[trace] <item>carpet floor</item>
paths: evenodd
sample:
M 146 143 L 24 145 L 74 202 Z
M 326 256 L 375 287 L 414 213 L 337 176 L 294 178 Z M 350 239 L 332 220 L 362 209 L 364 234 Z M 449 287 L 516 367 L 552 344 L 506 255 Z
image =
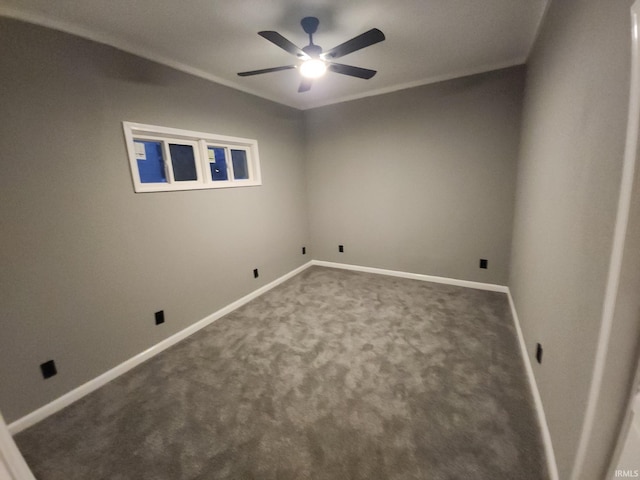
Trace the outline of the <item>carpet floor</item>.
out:
M 544 480 L 549 479 L 535 411 L 506 294 L 331 268 L 313 266 L 54 415 L 15 436 L 16 442 L 38 480 L 109 479 L 193 480 L 197 479 L 324 480 L 389 480 L 430 479 Z

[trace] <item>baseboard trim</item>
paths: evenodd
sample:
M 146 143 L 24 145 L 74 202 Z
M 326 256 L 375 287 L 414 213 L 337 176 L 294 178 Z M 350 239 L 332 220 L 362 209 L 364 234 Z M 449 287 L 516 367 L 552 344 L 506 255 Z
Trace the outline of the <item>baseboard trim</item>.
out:
M 308 268 L 312 265 L 312 260 L 301 266 L 250 293 L 182 330 L 140 353 L 93 379 L 85 383 L 47 404 L 8 425 L 9 432 L 14 435 L 26 429 L 71 404 L 163 351 L 181 341 L 227 314 L 237 309 Z
M 507 293 L 512 315 L 518 338 L 521 352 L 533 397 L 536 410 L 544 448 L 546 456 L 549 473 L 551 480 L 559 480 L 559 475 L 550 432 L 545 413 L 540 392 L 538 388 L 530 358 L 527 351 L 526 344 L 510 289 Z
M 556 461 L 549 430 L 542 402 L 529 357 L 512 296 L 507 286 L 399 271 L 317 260 L 312 260 L 288 273 L 248 294 L 135 356 L 47 404 L 8 425 L 9 432 L 14 435 L 26 429 L 83 397 L 163 351 L 181 341 L 227 314 L 235 310 L 310 267 L 317 266 L 364 272 L 417 280 L 505 293 L 507 294 L 519 342 L 537 413 L 551 480 L 559 480 Z
M 14 435 L 41 421 L 99 388 L 147 360 L 188 337 L 203 328 L 254 299 L 313 265 L 379 274 L 479 289 L 502 292 L 507 292 L 508 288 L 504 286 L 405 272 L 369 267 L 316 260 L 312 260 L 250 293 L 140 353 L 93 379 L 85 383 L 47 404 L 11 423 L 8 427 L 10 433 Z
M 36 480 L 21 454 L 8 429 L 1 414 L 0 415 L 0 478 L 8 480 Z
M 391 270 L 379 268 L 348 264 L 316 260 L 312 260 L 312 265 L 334 268 L 364 272 L 392 276 L 430 282 L 459 286 L 469 288 L 507 293 L 509 287 L 500 285 L 487 283 L 456 279 L 445 277 Z
M 420 274 L 369 267 L 316 260 L 312 260 L 312 265 L 371 273 L 432 282 L 478 289 L 506 293 L 510 307 L 526 372 L 532 393 L 537 415 L 550 477 L 551 480 L 559 480 L 559 475 L 550 433 L 541 397 L 534 374 L 533 368 L 527 350 L 523 334 L 510 289 L 506 286 L 463 280 Z

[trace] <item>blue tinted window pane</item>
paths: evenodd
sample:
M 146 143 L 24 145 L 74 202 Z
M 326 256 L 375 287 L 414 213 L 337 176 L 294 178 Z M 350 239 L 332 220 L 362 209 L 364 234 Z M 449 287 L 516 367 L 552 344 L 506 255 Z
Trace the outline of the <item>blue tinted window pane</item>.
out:
M 169 146 L 174 176 L 175 181 L 192 181 L 197 180 L 197 176 L 194 152 L 192 145 L 169 144 Z
M 234 174 L 234 179 L 249 179 L 248 171 L 247 158 L 246 151 L 242 150 L 236 150 L 232 149 L 231 152 Z
M 226 157 L 225 153 L 225 149 L 220 147 L 208 147 L 210 168 L 211 170 L 211 176 L 213 181 L 224 181 L 228 180 Z
M 165 174 L 163 154 L 161 142 L 135 140 L 137 164 L 141 183 L 167 183 Z M 141 144 L 144 148 L 140 147 Z

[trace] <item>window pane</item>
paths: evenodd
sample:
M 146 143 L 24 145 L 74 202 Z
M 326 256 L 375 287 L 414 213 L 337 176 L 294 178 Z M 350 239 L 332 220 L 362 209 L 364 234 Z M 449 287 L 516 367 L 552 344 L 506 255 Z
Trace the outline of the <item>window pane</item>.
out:
M 248 173 L 247 156 L 245 150 L 236 150 L 232 149 L 231 152 L 234 174 L 234 179 L 248 179 L 249 177 Z
M 194 150 L 191 145 L 169 144 L 169 146 L 174 176 L 175 181 L 192 181 L 197 180 L 197 175 L 195 161 Z
M 135 139 L 134 143 L 138 169 L 141 183 L 167 183 L 165 173 L 162 146 L 161 142 L 136 140 Z
M 211 176 L 213 181 L 224 181 L 228 180 L 227 167 L 225 151 L 224 147 L 208 147 L 208 151 L 209 161 L 211 172 Z

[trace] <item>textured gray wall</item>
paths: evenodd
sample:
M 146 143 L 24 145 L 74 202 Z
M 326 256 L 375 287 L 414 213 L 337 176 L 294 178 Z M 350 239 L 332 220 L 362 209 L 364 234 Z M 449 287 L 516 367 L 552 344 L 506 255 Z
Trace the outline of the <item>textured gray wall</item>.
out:
M 0 18 L 0 110 L 4 118 L 0 125 L 0 192 L 1 318 L 0 333 L 0 407 L 8 423 L 15 420 L 307 261 L 299 249 L 309 240 L 304 181 L 303 113 L 193 77 L 107 47 L 42 28 Z M 258 139 L 264 185 L 250 188 L 134 194 L 121 124 L 123 120 Z M 57 362 L 59 374 L 44 382 L 38 364 L 52 358 Z M 154 326 L 154 311 L 165 310 L 166 324 Z M 254 280 L 252 269 L 258 266 L 261 278 Z
M 630 1 L 573 0 L 552 2 L 528 67 L 518 179 L 510 285 L 547 415 L 561 479 L 569 478 L 583 421 L 601 318 L 621 175 L 625 136 L 628 97 L 630 45 Z M 591 450 L 593 468 L 584 471 L 581 479 L 598 479 L 610 445 L 604 443 Z M 536 342 L 542 342 L 545 361 L 537 366 L 534 356 Z
M 314 259 L 355 264 L 505 285 L 507 281 L 512 225 L 524 68 L 516 67 L 307 111 L 307 163 L 311 234 Z M 479 269 L 479 258 L 489 259 L 488 270 Z M 338 253 L 338 244 L 345 244 L 345 253 Z

